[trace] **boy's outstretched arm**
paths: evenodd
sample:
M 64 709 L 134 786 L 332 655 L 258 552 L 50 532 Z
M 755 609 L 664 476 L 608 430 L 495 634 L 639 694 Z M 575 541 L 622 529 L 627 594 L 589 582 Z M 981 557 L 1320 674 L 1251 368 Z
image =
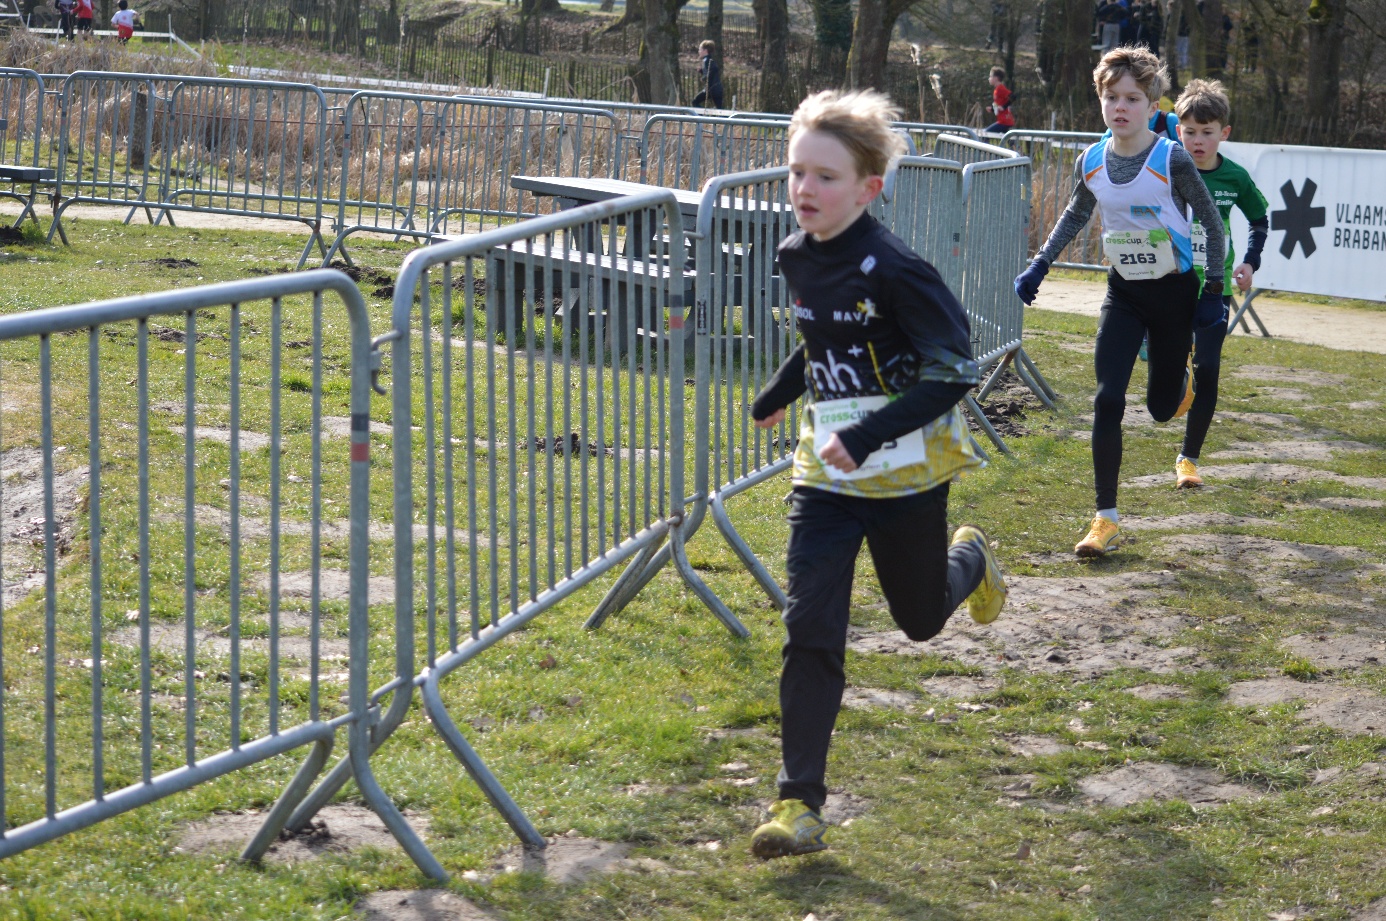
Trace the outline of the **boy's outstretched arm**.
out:
M 773 418 L 807 391 L 805 379 L 806 359 L 805 346 L 801 343 L 785 361 L 754 399 L 751 405 L 752 418 L 764 428 L 779 422 L 779 418 Z

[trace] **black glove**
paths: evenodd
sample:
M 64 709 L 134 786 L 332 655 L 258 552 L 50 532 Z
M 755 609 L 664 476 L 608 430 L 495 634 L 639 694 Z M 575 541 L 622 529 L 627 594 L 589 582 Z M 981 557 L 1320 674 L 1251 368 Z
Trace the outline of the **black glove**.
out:
M 1047 274 L 1049 267 L 1048 263 L 1041 258 L 1037 257 L 1032 262 L 1029 267 L 1014 280 L 1014 288 L 1018 296 L 1027 306 L 1032 304 L 1037 294 L 1040 283 Z
M 1226 322 L 1226 315 L 1223 294 L 1224 279 L 1220 278 L 1208 278 L 1197 302 L 1194 318 L 1194 326 L 1198 329 L 1206 328 L 1220 322 Z

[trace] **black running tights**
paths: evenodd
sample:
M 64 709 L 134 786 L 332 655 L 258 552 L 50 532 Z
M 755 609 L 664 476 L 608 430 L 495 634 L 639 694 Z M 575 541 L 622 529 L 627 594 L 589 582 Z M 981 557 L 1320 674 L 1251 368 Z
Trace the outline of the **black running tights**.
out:
M 1148 337 L 1148 374 L 1146 404 L 1151 416 L 1161 423 L 1173 417 L 1182 398 L 1184 374 L 1192 343 L 1192 324 L 1198 289 L 1197 277 L 1192 270 L 1151 280 L 1127 281 L 1111 270 L 1100 316 L 1094 358 L 1097 385 L 1092 434 L 1092 450 L 1097 510 L 1115 508 L 1122 455 L 1122 419 L 1125 411 L 1127 390 L 1142 340 Z

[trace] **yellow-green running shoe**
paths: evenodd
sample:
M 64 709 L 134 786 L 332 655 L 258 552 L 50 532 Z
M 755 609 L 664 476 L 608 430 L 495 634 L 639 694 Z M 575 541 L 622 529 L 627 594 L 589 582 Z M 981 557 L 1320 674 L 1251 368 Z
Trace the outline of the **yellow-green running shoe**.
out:
M 763 859 L 806 854 L 827 849 L 824 836 L 828 827 L 818 812 L 806 806 L 802 801 L 794 799 L 776 801 L 769 810 L 773 817 L 771 821 L 760 826 L 752 835 L 751 847 L 754 854 Z
M 1120 535 L 1118 524 L 1099 515 L 1094 517 L 1087 534 L 1075 547 L 1075 553 L 1080 557 L 1094 557 L 1101 556 L 1116 548 Z
M 1176 462 L 1175 468 L 1176 476 L 1176 488 L 1180 489 L 1201 487 L 1204 483 L 1200 476 L 1195 462 L 1187 458 L 1179 458 Z
M 997 618 L 1006 599 L 1007 589 L 1001 570 L 984 532 L 976 526 L 963 525 L 956 530 L 951 541 L 951 545 L 970 543 L 979 548 L 985 560 L 985 567 L 982 580 L 977 587 L 966 599 L 968 612 L 974 621 L 981 624 L 989 624 Z

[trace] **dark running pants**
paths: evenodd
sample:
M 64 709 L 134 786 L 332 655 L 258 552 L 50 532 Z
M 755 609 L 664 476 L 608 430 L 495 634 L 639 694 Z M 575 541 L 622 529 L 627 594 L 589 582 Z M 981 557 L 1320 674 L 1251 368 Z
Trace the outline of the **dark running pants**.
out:
M 1186 457 L 1195 459 L 1199 457 L 1217 405 L 1220 370 L 1220 361 L 1223 344 L 1228 333 L 1228 310 L 1232 305 L 1232 298 L 1227 295 L 1224 299 L 1224 314 L 1216 323 L 1194 330 L 1194 374 L 1196 394 L 1187 416 L 1186 430 L 1181 452 Z
M 1108 288 L 1101 310 L 1094 357 L 1097 384 L 1092 435 L 1092 450 L 1097 510 L 1115 508 L 1122 455 L 1122 424 L 1127 390 L 1142 340 L 1148 338 L 1148 372 L 1146 404 L 1151 416 L 1160 423 L 1171 419 L 1183 396 L 1184 373 L 1192 344 L 1192 322 L 1198 291 L 1198 278 L 1192 270 L 1151 280 L 1128 281 L 1109 269 Z
M 778 779 L 780 799 L 797 799 L 818 810 L 826 800 L 825 772 L 829 745 L 845 686 L 844 661 L 855 562 L 865 537 L 893 619 L 912 641 L 925 641 L 939 633 L 956 607 L 979 585 L 985 573 L 985 557 L 974 545 L 949 546 L 947 503 L 949 483 L 925 492 L 892 499 L 862 499 L 797 486 L 793 491 L 787 560 L 789 601 L 783 616 L 787 630 L 780 690 L 783 767 Z

